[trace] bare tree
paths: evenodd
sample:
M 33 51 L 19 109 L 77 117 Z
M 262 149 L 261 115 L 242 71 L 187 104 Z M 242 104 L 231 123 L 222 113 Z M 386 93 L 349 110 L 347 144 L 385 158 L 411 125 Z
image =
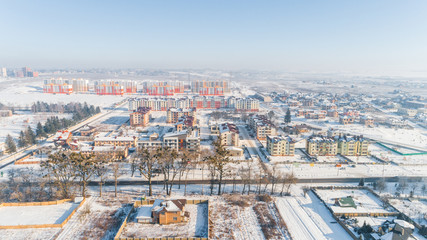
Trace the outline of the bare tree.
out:
M 275 165 L 272 166 L 272 171 L 270 173 L 269 178 L 271 185 L 271 190 L 270 195 L 274 195 L 273 194 L 275 190 L 275 185 L 280 177 L 279 174 L 281 173 L 277 170 L 277 166 Z
M 380 194 L 386 189 L 386 184 L 385 179 L 381 178 L 383 179 L 381 179 L 377 181 L 376 182 L 376 187 Z
M 71 165 L 72 164 L 75 174 L 75 175 L 80 181 L 82 192 L 82 196 L 86 198 L 86 188 L 89 181 L 95 173 L 95 160 L 94 162 L 95 156 L 93 155 L 84 155 L 80 153 L 76 153 L 74 152 L 70 154 Z
M 292 185 L 296 184 L 297 180 L 292 171 L 292 173 L 285 174 L 285 176 L 280 179 L 282 184 L 281 193 L 280 191 L 280 196 L 283 196 L 284 189 L 286 188 L 286 195 L 289 195 L 290 193 L 290 189 Z
M 400 178 L 399 179 L 399 184 L 397 188 L 397 190 L 401 192 L 403 195 L 405 191 L 408 187 L 408 183 L 407 178 L 402 177 Z
M 73 184 L 73 181 L 76 177 L 72 163 L 71 165 L 70 153 L 61 151 L 48 156 L 48 160 L 41 162 L 41 168 L 46 169 L 48 174 L 44 176 L 49 176 L 53 179 L 54 183 L 61 192 L 61 196 L 64 198 L 71 198 L 71 188 Z
M 178 153 L 175 149 L 163 148 L 162 148 L 159 156 L 159 166 L 164 177 L 164 184 L 166 189 L 166 193 L 167 195 L 171 195 L 172 188 L 176 177 L 180 172 L 180 165 L 177 160 L 178 160 Z
M 146 149 L 148 148 L 140 148 L 142 149 L 138 149 L 138 153 L 137 155 L 139 159 L 139 168 L 138 168 L 141 175 L 145 177 L 148 181 L 149 189 L 149 196 L 152 196 L 152 178 L 153 178 L 155 174 L 155 170 L 158 160 L 158 159 L 161 155 L 161 149 L 151 150 Z
M 115 184 L 115 197 L 117 197 L 117 192 L 118 178 L 124 174 L 124 172 L 122 168 L 122 164 L 119 162 L 117 162 L 112 164 L 112 171 Z
M 95 170 L 95 174 L 99 179 L 99 194 L 101 198 L 102 196 L 102 187 L 105 181 L 105 179 L 107 176 L 108 170 L 107 166 L 108 156 L 104 155 L 98 155 L 96 159 Z
M 225 174 L 227 170 L 227 165 L 230 161 L 230 157 L 229 159 L 230 154 L 228 150 L 222 145 L 221 141 L 221 137 L 217 137 L 219 138 L 213 143 L 214 147 L 214 156 L 209 159 L 211 164 L 218 174 L 218 195 L 222 194 L 221 188 L 223 183 L 223 179 Z

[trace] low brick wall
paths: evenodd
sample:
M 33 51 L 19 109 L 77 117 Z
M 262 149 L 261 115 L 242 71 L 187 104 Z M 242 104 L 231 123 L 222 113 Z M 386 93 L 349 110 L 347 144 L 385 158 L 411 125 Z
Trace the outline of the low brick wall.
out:
M 61 224 L 48 224 L 26 225 L 18 225 L 4 226 L 0 226 L 0 229 L 17 229 L 38 228 L 62 228 L 69 220 L 75 213 L 84 203 L 86 199 L 84 198 L 80 203 Z M 4 203 L 0 204 L 0 207 L 17 206 L 41 206 L 54 205 L 61 204 L 65 202 L 69 202 L 72 200 L 70 199 L 65 199 L 61 200 L 44 202 L 37 202 L 15 203 Z

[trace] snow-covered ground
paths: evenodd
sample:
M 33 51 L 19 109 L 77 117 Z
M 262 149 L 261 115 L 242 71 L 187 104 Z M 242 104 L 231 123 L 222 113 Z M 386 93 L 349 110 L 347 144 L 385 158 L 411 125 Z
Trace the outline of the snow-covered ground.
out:
M 421 225 L 427 225 L 427 200 L 418 200 L 414 199 L 412 200 L 390 199 L 389 201 L 391 205 L 392 205 L 400 211 L 407 215 L 409 217 L 414 221 Z
M 10 206 L 0 208 L 0 225 L 3 226 L 32 225 L 39 224 L 58 224 L 62 223 L 79 204 L 77 203 L 67 202 L 62 204 L 42 206 Z
M 381 200 L 368 191 L 367 190 L 353 189 L 339 189 L 329 190 L 317 189 L 316 191 L 319 195 L 331 208 L 335 213 L 387 213 L 392 212 L 383 208 Z M 352 197 L 355 204 L 356 204 L 357 208 L 349 207 L 341 207 L 335 205 L 335 199 L 338 198 L 348 197 L 348 195 Z
M 301 196 L 283 197 L 278 197 L 276 201 L 277 206 L 282 217 L 288 226 L 290 234 L 293 239 L 309 240 L 336 239 L 345 240 L 351 238 L 340 225 L 336 222 L 331 214 L 319 199 L 311 192 L 305 197 Z
M 427 154 L 423 155 L 411 155 L 407 156 L 396 153 L 376 144 L 371 144 L 369 149 L 371 154 L 383 160 L 388 162 L 390 161 L 394 162 L 398 164 L 426 164 L 427 162 Z

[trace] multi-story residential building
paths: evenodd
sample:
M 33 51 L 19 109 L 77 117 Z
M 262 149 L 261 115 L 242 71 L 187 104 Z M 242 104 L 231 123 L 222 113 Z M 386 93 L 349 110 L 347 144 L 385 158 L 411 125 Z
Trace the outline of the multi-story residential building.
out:
M 333 156 L 337 154 L 338 152 L 338 142 L 332 137 L 320 136 L 312 135 L 314 136 L 310 136 L 307 140 L 306 150 L 309 155 L 316 156 Z
M 191 88 L 192 92 L 203 96 L 216 95 L 222 95 L 230 93 L 229 81 L 217 80 L 212 81 L 200 80 L 196 80 L 191 82 Z
M 129 80 L 125 81 L 106 80 L 102 80 L 100 81 L 96 81 L 94 85 L 95 93 L 98 95 L 119 95 L 136 93 L 137 91 L 137 83 L 134 81 Z
M 130 125 L 134 127 L 139 126 L 145 126 L 149 123 L 151 111 L 150 108 L 146 107 L 139 107 L 137 110 L 130 114 Z
M 337 153 L 346 156 L 367 156 L 368 154 L 368 147 L 370 143 L 367 139 L 363 138 L 363 136 L 353 136 L 345 135 L 343 136 L 336 136 L 335 138 L 338 142 L 338 149 Z
M 266 140 L 267 136 L 270 135 L 276 135 L 276 129 L 273 123 L 264 115 L 255 115 L 250 118 L 250 124 L 251 128 L 255 131 L 257 139 L 260 140 Z
M 73 91 L 73 87 L 69 82 L 68 80 L 64 80 L 60 78 L 58 79 L 54 79 L 44 80 L 43 91 L 44 93 L 61 94 L 71 94 Z
M 151 98 L 129 99 L 129 110 L 135 110 L 139 107 L 150 107 L 152 111 L 166 111 L 170 108 L 185 108 L 208 109 L 215 109 L 226 108 L 241 111 L 255 112 L 259 111 L 259 100 L 251 98 L 240 98 L 230 97 L 226 98 L 221 96 L 193 96 L 195 97 L 173 98 Z
M 136 147 L 137 143 L 137 137 L 133 136 L 134 137 L 121 137 L 118 136 L 114 137 L 96 137 L 94 141 L 94 146 L 103 146 L 107 145 L 120 146 L 126 146 L 127 148 L 131 148 Z
M 148 94 L 148 95 L 161 96 L 172 96 L 175 94 L 180 93 L 184 93 L 184 82 L 180 81 L 146 81 L 143 83 L 143 87 L 142 92 Z
M 184 109 L 180 108 L 169 108 L 167 112 L 167 123 L 174 123 L 178 122 L 178 119 L 183 116 L 190 116 L 194 118 L 195 121 L 196 117 L 196 109 L 194 108 L 188 108 Z
M 328 156 L 333 156 L 339 154 L 346 156 L 364 156 L 368 155 L 368 151 L 369 141 L 361 136 L 357 136 L 341 135 L 342 134 L 334 136 L 329 137 L 323 136 L 319 136 L 313 135 L 308 138 L 307 143 L 306 150 L 309 155 Z
M 163 141 L 162 146 L 177 150 L 178 151 L 186 150 L 191 151 L 198 151 L 200 148 L 200 129 L 194 127 L 186 130 L 177 132 L 167 133 L 162 137 Z
M 272 156 L 293 156 L 295 153 L 295 141 L 293 140 L 288 136 L 289 137 L 281 136 L 267 136 L 267 149 L 268 153 Z
M 231 123 L 221 123 L 223 124 L 212 125 L 211 128 L 211 133 L 214 134 L 218 135 L 221 139 L 221 144 L 224 146 L 233 146 L 238 147 L 240 146 L 239 131 L 236 125 Z

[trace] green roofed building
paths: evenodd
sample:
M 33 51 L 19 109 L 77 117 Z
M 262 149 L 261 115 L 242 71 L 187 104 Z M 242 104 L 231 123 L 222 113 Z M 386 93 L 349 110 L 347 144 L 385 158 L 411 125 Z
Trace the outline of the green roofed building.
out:
M 335 205 L 342 207 L 352 207 L 356 209 L 357 207 L 353 200 L 354 199 L 350 196 L 347 197 L 340 198 L 336 198 L 335 201 Z

